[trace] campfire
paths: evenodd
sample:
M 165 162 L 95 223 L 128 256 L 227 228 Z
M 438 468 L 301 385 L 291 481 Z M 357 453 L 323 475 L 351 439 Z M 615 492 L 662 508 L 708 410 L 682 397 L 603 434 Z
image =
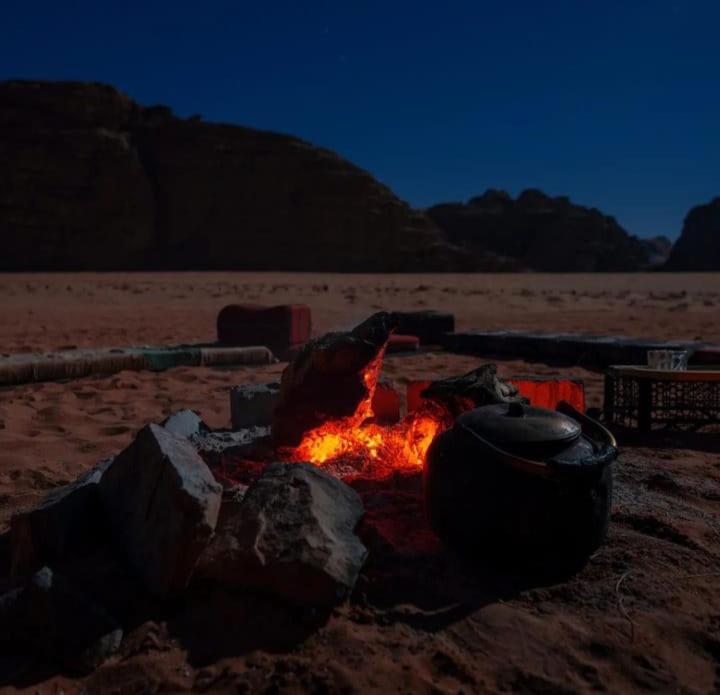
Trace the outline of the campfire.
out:
M 421 470 L 428 450 L 436 436 L 450 427 L 459 414 L 483 404 L 519 399 L 517 389 L 497 380 L 494 366 L 488 365 L 465 376 L 433 383 L 426 391 L 420 407 L 411 410 L 398 423 L 384 423 L 374 409 L 374 400 L 388 340 L 394 328 L 391 315 L 380 311 L 349 332 L 332 333 L 310 342 L 284 372 L 272 430 L 277 452 L 282 460 L 309 462 L 341 478 L 363 477 L 382 478 L 396 471 L 416 472 Z
M 290 460 L 307 461 L 321 467 L 330 467 L 341 462 L 352 466 L 359 472 L 372 473 L 374 478 L 396 470 L 421 469 L 428 449 L 435 436 L 452 424 L 449 412 L 439 404 L 427 401 L 420 409 L 407 414 L 399 423 L 391 425 L 380 424 L 373 408 L 373 401 L 379 375 L 382 367 L 383 349 L 378 357 L 363 371 L 362 378 L 368 393 L 359 403 L 354 413 L 347 417 L 329 420 L 304 434 L 299 446 L 283 450 L 284 457 Z
M 424 554 L 437 568 L 443 561 L 442 546 L 471 559 L 482 556 L 486 563 L 523 563 L 574 569 L 580 567 L 606 537 L 613 486 L 610 465 L 617 453 L 611 434 L 565 402 L 554 411 L 532 406 L 517 386 L 499 379 L 494 364 L 485 364 L 459 377 L 413 383 L 413 402 L 401 419 L 398 394 L 380 379 L 386 348 L 394 327 L 392 316 L 381 311 L 349 332 L 331 333 L 309 341 L 284 370 L 280 384 L 238 386 L 230 391 L 233 430 L 212 430 L 192 411 L 181 411 L 140 430 L 129 446 L 11 520 L 9 565 L 16 588 L 0 597 L 0 610 L 10 640 L 80 673 L 89 672 L 120 649 L 125 629 L 133 625 L 149 599 L 198 599 L 208 586 L 275 598 L 282 603 L 313 607 L 319 617 L 351 595 L 370 552 L 382 567 L 384 552 L 391 559 L 372 581 L 383 581 L 384 572 L 408 552 Z M 110 587 L 86 597 L 74 587 Z M 536 397 L 541 393 L 540 383 L 529 382 Z M 193 594 L 192 579 L 203 589 Z
M 227 485 L 251 483 L 270 461 L 309 463 L 336 477 L 349 482 L 357 478 L 380 479 L 399 473 L 411 475 L 421 472 L 432 443 L 442 433 L 450 429 L 461 414 L 485 405 L 515 402 L 528 402 L 553 409 L 563 399 L 583 412 L 584 398 L 582 384 L 567 380 L 537 380 L 527 378 L 505 381 L 498 378 L 495 364 L 485 364 L 464 375 L 435 381 L 423 380 L 407 384 L 407 413 L 400 417 L 400 396 L 390 383 L 380 380 L 387 345 L 394 328 L 392 315 L 380 311 L 351 331 L 330 333 L 309 341 L 284 370 L 280 384 L 238 386 L 230 393 L 234 429 L 247 433 L 248 438 L 236 446 L 202 452 L 215 475 Z M 271 435 L 245 428 L 256 426 L 265 427 L 271 424 Z

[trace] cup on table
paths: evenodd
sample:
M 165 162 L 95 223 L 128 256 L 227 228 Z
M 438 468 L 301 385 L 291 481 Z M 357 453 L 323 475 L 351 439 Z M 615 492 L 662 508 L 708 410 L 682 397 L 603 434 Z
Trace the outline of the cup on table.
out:
M 647 353 L 647 364 L 650 368 L 661 370 L 683 371 L 687 369 L 688 353 L 686 350 L 649 350 Z
M 653 369 L 666 370 L 670 368 L 670 350 L 649 350 L 647 353 L 647 366 Z
M 676 371 L 683 371 L 687 369 L 689 352 L 685 350 L 671 350 L 670 353 L 670 369 Z

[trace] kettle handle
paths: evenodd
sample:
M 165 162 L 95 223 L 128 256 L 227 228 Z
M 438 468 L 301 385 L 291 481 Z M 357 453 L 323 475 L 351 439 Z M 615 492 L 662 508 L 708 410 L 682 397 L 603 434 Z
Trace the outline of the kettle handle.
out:
M 513 455 L 500 449 L 476 432 L 461 423 L 455 423 L 461 427 L 462 431 L 471 436 L 483 447 L 489 450 L 495 458 L 501 463 L 516 469 L 533 475 L 548 476 L 553 475 L 553 470 L 545 463 L 536 461 Z
M 568 402 L 563 400 L 558 403 L 555 410 L 580 422 L 582 426 L 603 442 L 617 449 L 617 442 L 613 434 L 599 422 L 589 417 L 578 410 Z

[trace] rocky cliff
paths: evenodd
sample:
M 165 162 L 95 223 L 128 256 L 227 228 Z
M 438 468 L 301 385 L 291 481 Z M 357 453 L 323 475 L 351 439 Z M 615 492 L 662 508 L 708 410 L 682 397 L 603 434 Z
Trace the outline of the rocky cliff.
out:
M 336 154 L 287 135 L 175 117 L 167 106 L 142 107 L 110 86 L 95 83 L 0 81 L 0 270 L 221 269 L 331 271 L 452 271 L 492 270 L 598 271 L 647 269 L 663 264 L 670 250 L 666 239 L 638 240 L 601 212 L 529 189 L 515 199 L 501 191 L 490 190 L 466 203 L 439 204 L 423 212 L 413 210 L 373 177 Z M 700 269 L 717 262 L 717 235 L 699 230 L 716 213 L 693 213 L 671 261 L 672 267 Z
M 708 203 L 694 207 L 686 216 L 681 234 L 674 246 L 666 267 L 668 270 L 681 271 L 720 271 L 720 197 L 716 197 Z
M 386 271 L 469 269 L 467 256 L 450 246 L 426 217 L 413 210 L 367 173 L 333 153 L 286 135 L 174 117 L 166 106 L 142 107 L 109 85 L 12 81 L 0 83 L 0 232 L 3 244 L 0 270 L 219 269 Z
M 672 251 L 673 245 L 669 238 L 663 236 L 658 236 L 649 238 L 641 238 L 640 240 L 644 247 L 648 255 L 648 263 L 650 268 L 655 269 L 662 269 L 668 260 Z
M 551 197 L 533 189 L 522 192 L 515 200 L 504 191 L 490 190 L 466 203 L 439 204 L 426 210 L 427 215 L 442 229 L 449 243 L 459 246 L 471 254 L 477 268 L 489 269 L 586 272 L 591 271 L 623 271 L 646 269 L 653 265 L 652 248 L 628 233 L 612 218 L 595 209 L 573 204 L 565 197 Z

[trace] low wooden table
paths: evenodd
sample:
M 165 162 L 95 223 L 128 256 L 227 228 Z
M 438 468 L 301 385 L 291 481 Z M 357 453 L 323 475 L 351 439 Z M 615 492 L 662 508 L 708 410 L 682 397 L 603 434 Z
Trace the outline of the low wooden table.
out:
M 639 428 L 643 431 L 650 431 L 655 424 L 670 428 L 685 428 L 698 429 L 703 426 L 720 424 L 720 370 L 708 369 L 689 369 L 684 371 L 660 370 L 642 366 L 612 366 L 607 369 L 605 375 L 604 413 L 606 423 Z

